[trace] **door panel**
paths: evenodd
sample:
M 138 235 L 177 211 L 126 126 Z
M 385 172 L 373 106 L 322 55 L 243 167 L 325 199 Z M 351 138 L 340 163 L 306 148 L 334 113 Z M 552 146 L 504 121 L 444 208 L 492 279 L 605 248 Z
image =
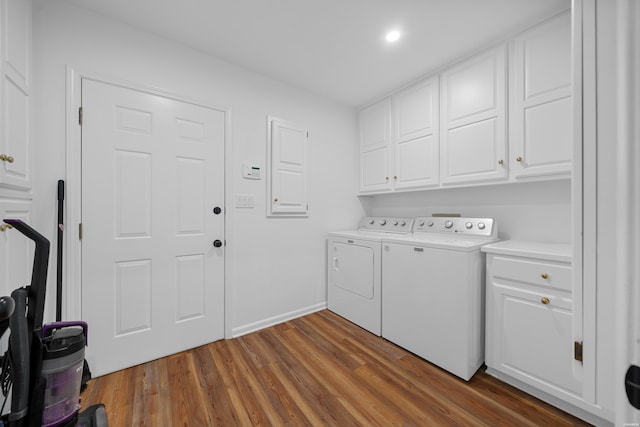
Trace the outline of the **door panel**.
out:
M 211 212 L 214 206 L 222 206 L 224 197 L 224 160 L 225 112 L 138 91 L 83 79 L 82 176 L 82 317 L 91 325 L 91 344 L 86 353 L 95 375 L 100 375 L 220 339 L 224 333 L 224 248 L 213 248 L 212 243 L 215 239 L 224 240 L 224 218 Z

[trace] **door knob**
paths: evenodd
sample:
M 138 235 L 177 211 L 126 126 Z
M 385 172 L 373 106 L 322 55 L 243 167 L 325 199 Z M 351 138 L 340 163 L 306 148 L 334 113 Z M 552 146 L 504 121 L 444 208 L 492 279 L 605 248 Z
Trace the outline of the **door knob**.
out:
M 222 246 L 222 241 L 217 239 L 213 242 L 213 246 L 217 248 L 218 248 Z

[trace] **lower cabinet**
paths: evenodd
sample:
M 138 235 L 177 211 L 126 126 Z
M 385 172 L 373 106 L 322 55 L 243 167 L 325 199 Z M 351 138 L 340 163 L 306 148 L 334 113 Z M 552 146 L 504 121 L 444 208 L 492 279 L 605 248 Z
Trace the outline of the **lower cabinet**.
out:
M 489 297 L 493 322 L 491 345 L 487 347 L 487 365 L 529 382 L 546 386 L 557 387 L 575 393 L 580 393 L 582 384 L 574 377 L 572 369 L 573 354 L 571 296 L 558 293 L 522 289 L 517 286 L 504 285 L 492 283 Z
M 566 246 L 566 256 L 557 251 L 557 246 L 547 252 L 543 251 L 545 245 L 527 253 L 514 251 L 517 255 L 510 254 L 505 245 L 510 249 L 516 247 L 508 242 L 501 242 L 482 249 L 487 252 L 486 337 L 485 358 L 489 373 L 496 371 L 560 398 L 571 396 L 578 397 L 582 395 L 581 365 L 574 357 L 570 248 Z M 521 247 L 531 249 L 535 247 L 522 242 Z

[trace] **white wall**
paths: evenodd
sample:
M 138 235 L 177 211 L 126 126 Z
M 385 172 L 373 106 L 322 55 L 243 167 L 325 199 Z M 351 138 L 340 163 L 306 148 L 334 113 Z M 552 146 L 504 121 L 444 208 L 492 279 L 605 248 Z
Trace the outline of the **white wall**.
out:
M 567 243 L 571 243 L 571 186 L 569 180 L 489 185 L 478 187 L 442 189 L 431 191 L 392 194 L 363 198 L 368 213 L 372 215 L 419 216 L 429 216 L 435 213 L 457 213 L 469 217 L 488 217 L 496 219 L 500 239 L 512 239 Z
M 36 96 L 35 124 L 35 189 L 34 224 L 55 241 L 56 181 L 65 178 L 65 69 L 67 64 L 80 72 L 122 79 L 231 109 L 232 164 L 227 165 L 227 179 L 232 194 L 254 194 L 257 205 L 255 209 L 236 209 L 227 205 L 227 254 L 231 271 L 226 271 L 232 288 L 231 324 L 226 329 L 240 333 L 292 314 L 322 306 L 325 302 L 325 236 L 328 231 L 353 226 L 363 213 L 361 205 L 355 196 L 357 180 L 357 122 L 354 110 L 205 55 L 189 48 L 132 28 L 58 0 L 35 0 L 33 5 L 34 89 Z M 302 219 L 265 218 L 266 180 L 252 181 L 240 178 L 242 161 L 252 161 L 266 166 L 266 115 L 273 115 L 305 125 L 310 130 L 309 175 L 310 217 Z M 47 312 L 50 319 L 54 299 L 50 283 Z M 55 270 L 51 267 L 49 277 L 55 278 Z M 55 265 L 55 256 L 51 257 L 51 266 Z

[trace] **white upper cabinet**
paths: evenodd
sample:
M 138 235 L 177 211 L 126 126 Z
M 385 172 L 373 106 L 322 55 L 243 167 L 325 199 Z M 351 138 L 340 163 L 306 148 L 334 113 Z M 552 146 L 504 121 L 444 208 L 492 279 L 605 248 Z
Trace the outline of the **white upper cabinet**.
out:
M 505 47 L 501 46 L 474 57 L 442 72 L 441 127 L 441 180 L 443 184 L 466 183 L 505 179 L 508 173 L 505 166 L 506 144 L 506 78 Z
M 2 102 L 0 106 L 0 187 L 27 190 L 31 188 L 31 97 L 31 2 L 27 0 L 0 0 L 0 55 L 1 59 L 0 72 L 2 79 L 0 83 L 0 98 Z
M 307 165 L 308 141 L 308 131 L 303 127 L 287 121 L 269 118 L 269 155 L 270 159 L 269 194 L 270 199 L 268 215 L 275 216 L 308 216 Z
M 445 69 L 439 74 L 392 95 L 360 111 L 360 193 L 367 194 L 445 187 L 456 187 L 513 181 L 569 178 L 572 171 L 572 132 L 573 126 L 571 26 L 571 12 L 566 11 L 523 32 L 503 44 L 487 50 Z
M 570 12 L 565 12 L 523 33 L 515 38 L 513 48 L 513 96 L 511 104 L 511 123 L 510 130 L 512 171 L 515 178 L 561 174 L 570 175 L 572 160 L 572 117 L 571 24 Z
M 395 168 L 393 185 L 396 189 L 434 186 L 439 184 L 439 156 L 438 111 L 439 107 L 438 98 L 439 91 L 438 82 L 438 77 L 436 76 L 399 93 L 393 98 L 394 112 L 394 161 Z
M 387 98 L 360 111 L 360 188 L 361 192 L 387 190 L 392 189 L 392 181 L 390 172 L 391 166 L 391 98 Z
M 438 76 L 419 83 L 360 111 L 360 130 L 361 140 L 360 191 L 364 193 L 371 192 L 385 192 L 402 189 L 431 187 L 439 185 L 439 168 L 438 97 L 439 93 Z

